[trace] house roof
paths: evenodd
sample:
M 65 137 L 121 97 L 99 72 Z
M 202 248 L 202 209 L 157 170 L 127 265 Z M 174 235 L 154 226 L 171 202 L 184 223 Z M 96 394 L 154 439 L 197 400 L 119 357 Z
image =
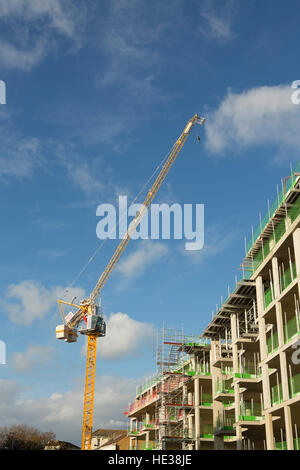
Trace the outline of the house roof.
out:
M 93 437 L 102 436 L 115 438 L 121 434 L 127 434 L 127 430 L 121 429 L 102 429 L 100 428 L 92 433 L 92 435 Z
M 127 437 L 127 431 L 120 431 L 123 432 L 116 437 L 104 443 L 100 446 L 100 448 L 116 443 L 122 439 L 126 437 Z
M 49 441 L 46 445 L 46 447 L 58 447 L 65 448 L 80 449 L 79 447 L 71 443 L 66 441 L 54 440 L 53 441 Z

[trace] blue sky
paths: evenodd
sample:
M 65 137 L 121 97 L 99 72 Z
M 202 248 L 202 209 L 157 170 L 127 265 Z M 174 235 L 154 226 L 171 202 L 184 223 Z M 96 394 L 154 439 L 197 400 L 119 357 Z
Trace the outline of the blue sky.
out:
M 0 367 L 1 421 L 5 424 L 24 422 L 44 430 L 54 430 L 59 438 L 79 443 L 80 437 L 85 359 L 83 337 L 74 345 L 55 340 L 55 326 L 60 321 L 56 303 L 100 243 L 96 236 L 96 209 L 100 203 L 116 203 L 120 194 L 132 199 L 173 144 L 186 123 L 196 112 L 207 117 L 205 128 L 194 130 L 159 193 L 156 202 L 205 205 L 205 246 L 200 252 L 186 253 L 183 241 L 132 241 L 103 291 L 102 303 L 111 335 L 99 343 L 94 427 L 123 427 L 126 422 L 123 413 L 134 394 L 135 386 L 155 371 L 155 329 L 164 325 L 180 329 L 183 322 L 185 334 L 199 334 L 210 320 L 212 311 L 232 286 L 244 253 L 244 239 L 267 210 L 267 199 L 276 198 L 276 187 L 299 159 L 300 137 L 300 108 L 291 102 L 292 82 L 298 79 L 299 3 L 292 0 L 287 5 L 269 0 L 261 1 L 166 0 L 162 2 L 141 0 L 82 1 L 52 0 L 0 0 L 0 80 L 5 81 L 7 89 L 6 104 L 0 106 L 0 170 L 1 250 L 0 279 L 2 320 L 0 337 L 7 345 L 7 365 Z M 116 246 L 116 241 L 110 239 L 74 286 L 77 296 L 89 295 Z M 201 132 L 201 143 L 195 140 Z

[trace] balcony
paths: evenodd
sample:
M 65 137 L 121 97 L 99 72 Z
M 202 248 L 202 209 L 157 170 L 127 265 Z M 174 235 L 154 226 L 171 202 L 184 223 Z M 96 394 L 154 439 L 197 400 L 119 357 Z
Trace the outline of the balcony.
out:
M 147 423 L 144 419 L 141 426 L 141 431 L 154 431 L 158 428 L 158 424 L 155 422 L 154 421 L 150 422 Z
M 287 442 L 286 441 L 282 441 L 276 442 L 275 440 L 274 445 L 274 449 L 277 450 L 288 450 Z M 294 441 L 294 450 L 300 450 L 300 438 L 296 438 L 292 441 Z
M 250 402 L 243 402 L 240 407 L 240 413 L 239 420 L 242 421 L 261 421 L 265 418 L 262 415 L 262 408 L 261 403 L 260 403 L 252 401 Z
M 299 314 L 297 314 L 291 318 L 287 321 L 284 321 L 284 336 L 285 344 L 286 344 L 299 334 L 300 334 L 300 327 Z
M 275 406 L 282 403 L 283 399 L 282 384 L 279 384 L 279 383 L 271 387 L 271 398 L 272 406 Z
M 207 407 L 212 407 L 213 403 L 212 393 L 201 393 L 200 402 L 200 406 Z
M 148 405 L 155 401 L 158 397 L 158 394 L 155 392 L 151 393 L 153 394 L 147 395 L 147 397 L 137 399 L 134 403 L 129 405 L 128 414 L 131 414 Z
M 278 350 L 279 344 L 278 339 L 278 335 L 277 330 L 273 327 L 270 332 L 267 333 L 267 346 L 268 354 L 272 354 L 274 352 Z
M 274 299 L 274 293 L 272 288 L 270 286 L 269 288 L 265 290 L 264 295 L 264 300 L 265 310 L 269 306 Z
M 300 394 L 300 373 L 298 373 L 290 378 L 289 381 L 290 394 L 290 398 L 292 398 Z
M 233 367 L 225 367 L 224 369 L 223 367 L 221 371 L 223 375 L 229 376 L 233 375 Z
M 128 436 L 137 436 L 141 434 L 142 430 L 142 424 L 140 423 L 136 423 L 131 429 L 129 424 L 127 432 Z
M 158 449 L 157 445 L 155 441 L 149 441 L 148 444 L 145 442 L 140 442 L 132 443 L 132 444 L 129 449 L 130 450 L 140 450 L 138 451 L 145 450 L 156 450 Z
M 209 371 L 205 371 L 204 369 L 201 369 L 197 370 L 189 370 L 185 372 L 186 375 L 191 376 L 200 376 L 198 375 L 206 376 L 210 376 L 211 374 L 211 372 Z
M 235 402 L 233 401 L 226 403 L 223 404 L 224 408 L 226 408 L 226 410 L 227 410 L 231 409 L 235 407 Z
M 284 271 L 280 269 L 279 268 L 280 285 L 281 292 L 283 292 L 292 282 L 297 276 L 295 262 L 294 262 Z
M 207 423 L 202 425 L 202 430 L 201 428 L 202 433 L 200 434 L 200 438 L 205 439 L 214 439 L 214 435 L 213 424 Z
M 232 388 L 232 382 L 230 379 L 229 381 L 217 379 L 217 381 L 215 385 L 215 393 L 217 396 L 222 395 L 228 396 L 233 395 L 234 395 L 234 388 Z
M 230 417 L 226 418 L 225 417 L 221 418 L 218 418 L 215 430 L 215 434 L 218 435 L 223 435 L 230 436 L 235 435 L 234 422 L 234 417 Z
M 246 362 L 241 368 L 240 366 L 239 372 L 233 375 L 237 378 L 254 379 L 261 377 L 261 369 L 258 365 L 257 363 L 251 362 Z
M 138 450 L 148 450 L 152 451 L 154 450 L 158 450 L 158 449 L 157 445 L 155 441 L 150 441 L 148 445 L 145 443 L 144 443 L 140 445 Z

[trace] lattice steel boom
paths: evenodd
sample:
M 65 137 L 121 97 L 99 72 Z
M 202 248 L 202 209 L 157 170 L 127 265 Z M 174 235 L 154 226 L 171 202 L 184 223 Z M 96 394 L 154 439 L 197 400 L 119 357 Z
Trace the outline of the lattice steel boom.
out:
M 130 234 L 133 233 L 138 226 L 143 216 L 150 205 L 172 166 L 191 131 L 196 122 L 203 124 L 205 119 L 199 117 L 196 113 L 189 121 L 179 138 L 176 142 L 171 151 L 168 158 L 162 168 L 159 174 L 154 182 L 138 212 L 129 227 L 125 235 L 116 250 L 103 273 L 100 277 L 90 297 L 91 304 L 95 303 L 103 287 L 126 247 L 130 239 Z

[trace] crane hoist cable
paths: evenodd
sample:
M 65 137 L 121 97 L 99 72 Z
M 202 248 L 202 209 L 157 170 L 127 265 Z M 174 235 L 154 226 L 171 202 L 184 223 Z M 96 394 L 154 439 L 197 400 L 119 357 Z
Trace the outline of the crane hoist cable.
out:
M 75 277 L 66 290 L 66 292 L 75 285 L 75 284 L 86 270 L 90 264 L 101 250 L 109 238 L 109 235 L 114 232 L 114 230 L 119 226 L 120 221 L 119 219 L 112 228 L 108 234 L 108 237 L 104 239 L 100 245 L 96 249 L 88 260 L 83 267 Z M 164 156 L 162 160 L 157 166 L 151 175 L 148 179 L 143 186 L 135 196 L 131 202 L 130 205 L 134 204 L 138 198 L 143 192 L 151 181 L 162 166 L 167 159 L 174 146 L 173 146 L 171 150 Z
M 195 114 L 188 122 L 177 141 L 176 141 L 164 162 L 159 173 L 147 194 L 146 198 L 130 224 L 125 234 L 103 272 L 88 299 L 82 299 L 78 306 L 72 302 L 67 302 L 58 298 L 58 306 L 63 320 L 63 324 L 56 327 L 56 335 L 57 339 L 62 339 L 68 342 L 73 342 L 77 341 L 78 331 L 82 334 L 88 336 L 84 405 L 82 435 L 82 450 L 91 450 L 95 377 L 96 354 L 97 338 L 105 336 L 106 332 L 106 327 L 101 308 L 102 307 L 96 303 L 105 284 L 128 244 L 133 234 L 154 198 L 179 154 L 191 131 L 196 123 L 203 124 L 206 120 Z M 76 311 L 72 311 L 65 315 L 63 307 L 67 305 Z M 79 327 L 82 322 L 85 324 L 80 328 Z

